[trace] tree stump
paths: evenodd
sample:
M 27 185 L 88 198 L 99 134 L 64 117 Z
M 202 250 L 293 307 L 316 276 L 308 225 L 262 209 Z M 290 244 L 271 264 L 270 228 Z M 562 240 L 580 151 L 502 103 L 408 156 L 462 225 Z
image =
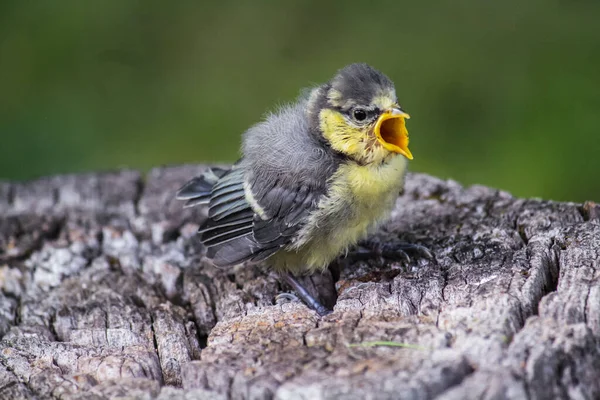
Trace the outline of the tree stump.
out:
M 338 270 L 312 280 L 334 285 L 338 296 L 333 314 L 321 318 L 301 303 L 274 304 L 274 296 L 287 290 L 273 273 L 254 265 L 219 270 L 206 262 L 203 247 L 194 233 L 204 217 L 202 209 L 185 209 L 173 198 L 177 187 L 206 168 L 201 165 L 153 169 L 147 176 L 131 170 L 100 174 L 58 176 L 25 183 L 0 183 L 0 399 L 100 399 L 120 397 L 150 399 L 499 399 L 600 398 L 600 207 L 591 202 L 580 204 L 516 198 L 507 193 L 481 186 L 466 187 L 422 174 L 408 174 L 405 193 L 399 197 L 391 221 L 376 234 L 386 240 L 403 240 L 426 245 L 436 254 L 436 260 L 414 259 L 406 265 L 377 259 L 352 263 L 341 258 Z

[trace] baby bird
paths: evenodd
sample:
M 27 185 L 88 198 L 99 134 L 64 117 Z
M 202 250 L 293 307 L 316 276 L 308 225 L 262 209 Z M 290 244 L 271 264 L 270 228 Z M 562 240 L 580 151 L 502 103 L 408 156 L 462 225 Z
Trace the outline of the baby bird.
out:
M 243 136 L 242 157 L 231 169 L 214 168 L 184 185 L 177 193 L 177 198 L 186 201 L 186 206 L 208 205 L 208 217 L 199 229 L 200 239 L 207 248 L 207 256 L 217 266 L 230 266 L 246 262 L 263 262 L 278 272 L 306 303 L 322 315 L 330 312 L 304 289 L 295 278 L 293 274 L 306 274 L 325 269 L 337 257 L 366 236 L 388 217 L 403 186 L 408 160 L 413 158 L 408 148 L 409 140 L 405 120 L 411 117 L 399 106 L 393 82 L 382 73 L 365 64 L 351 64 L 342 69 L 328 82 L 313 89 L 294 104 L 283 107 L 246 131 Z

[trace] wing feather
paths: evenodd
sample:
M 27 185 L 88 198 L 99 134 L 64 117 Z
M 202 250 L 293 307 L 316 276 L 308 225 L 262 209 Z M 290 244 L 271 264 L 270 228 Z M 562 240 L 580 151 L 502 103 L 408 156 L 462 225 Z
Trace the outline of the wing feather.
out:
M 206 246 L 209 247 L 217 246 L 224 243 L 228 242 L 241 236 L 244 236 L 252 232 L 252 226 L 244 226 L 243 224 L 230 227 L 226 227 L 216 232 L 208 238 L 203 235 L 201 239 Z
M 209 170 L 203 175 L 190 181 L 178 192 L 177 197 L 186 201 L 186 206 L 208 204 L 208 217 L 199 229 L 200 239 L 208 248 L 207 255 L 215 265 L 222 266 L 235 265 L 246 261 L 259 262 L 266 260 L 282 248 L 293 243 L 312 211 L 316 209 L 319 199 L 323 196 L 325 183 L 319 180 L 317 185 L 298 182 L 288 176 L 277 179 L 253 179 L 251 174 L 246 174 L 242 163 L 238 163 L 230 170 Z M 246 198 L 253 198 L 257 203 L 251 205 Z M 260 207 L 260 216 L 257 212 L 256 206 Z
M 232 214 L 220 220 L 216 221 L 211 219 L 207 219 L 198 232 L 200 234 L 225 226 L 229 226 L 238 224 L 243 221 L 251 225 L 253 221 L 254 213 L 250 208 L 248 208 L 241 211 Z
M 320 190 L 308 187 L 306 185 L 290 186 L 280 186 L 272 190 L 264 197 L 265 202 L 259 204 L 270 218 L 266 219 L 262 219 L 257 216 L 254 217 L 254 236 L 258 243 L 271 247 L 275 244 L 282 246 L 292 243 L 296 235 L 304 225 L 308 216 L 316 207 L 317 202 L 316 199 L 322 195 Z

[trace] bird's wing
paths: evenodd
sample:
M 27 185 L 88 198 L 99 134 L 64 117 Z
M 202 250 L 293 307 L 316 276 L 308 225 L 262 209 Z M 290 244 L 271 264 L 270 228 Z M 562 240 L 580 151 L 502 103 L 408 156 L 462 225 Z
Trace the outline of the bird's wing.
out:
M 208 247 L 207 256 L 218 266 L 234 265 L 247 261 L 259 262 L 271 256 L 284 246 L 291 243 L 295 235 L 303 225 L 307 216 L 316 207 L 321 191 L 313 190 L 307 185 L 293 183 L 289 180 L 275 180 L 268 182 L 260 180 L 246 180 L 244 169 L 234 166 L 230 171 L 210 171 L 186 184 L 178 193 L 178 199 L 187 200 L 187 205 L 208 204 L 208 217 L 199 230 L 201 241 Z M 252 204 L 248 203 L 247 198 L 253 199 Z
M 257 180 L 249 184 L 249 189 L 260 210 L 254 217 L 253 233 L 256 241 L 266 247 L 283 246 L 289 244 L 304 224 L 310 212 L 316 208 L 322 192 L 298 182 L 279 180 L 267 184 Z
M 252 232 L 254 211 L 245 199 L 244 184 L 244 174 L 242 169 L 234 167 L 223 175 L 212 187 L 208 195 L 208 217 L 202 226 L 200 227 L 201 241 L 208 247 L 220 245 Z

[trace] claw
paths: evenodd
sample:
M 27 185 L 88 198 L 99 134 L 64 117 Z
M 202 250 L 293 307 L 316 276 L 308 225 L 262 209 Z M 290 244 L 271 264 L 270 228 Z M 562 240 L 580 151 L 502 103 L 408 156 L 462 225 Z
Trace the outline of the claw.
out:
M 279 293 L 279 294 L 275 296 L 275 304 L 278 305 L 290 303 L 294 302 L 298 302 L 301 300 L 294 294 L 289 292 L 285 292 L 283 293 Z
M 405 249 L 400 247 L 394 247 L 390 245 L 384 245 L 380 252 L 381 256 L 387 259 L 403 261 L 404 263 L 409 264 L 412 260 Z
M 402 243 L 397 244 L 395 249 L 405 253 L 408 251 L 418 253 L 423 257 L 432 260 L 435 258 L 434 254 L 426 247 L 421 245 L 408 243 Z
M 421 245 L 403 242 L 391 243 L 383 243 L 376 239 L 372 239 L 362 243 L 363 247 L 359 247 L 350 255 L 358 259 L 368 259 L 374 256 L 378 256 L 389 260 L 400 261 L 408 265 L 412 260 L 408 253 L 416 253 L 417 255 L 430 260 L 434 260 L 435 258 L 434 254 L 426 247 Z

